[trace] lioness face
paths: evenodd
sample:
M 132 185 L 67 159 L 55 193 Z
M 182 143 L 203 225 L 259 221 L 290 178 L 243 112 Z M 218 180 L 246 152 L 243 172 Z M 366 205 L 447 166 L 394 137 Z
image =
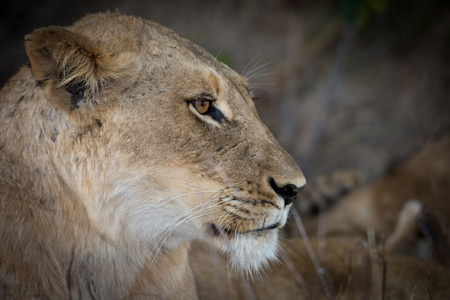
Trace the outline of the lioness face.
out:
M 148 57 L 150 64 L 146 69 L 146 77 L 153 81 L 141 81 L 131 92 L 136 99 L 132 105 L 121 105 L 117 113 L 126 120 L 139 120 L 139 124 L 128 125 L 128 131 L 139 138 L 133 139 L 133 148 L 138 150 L 128 163 L 135 168 L 140 168 L 143 176 L 148 176 L 149 191 L 142 199 L 145 205 L 133 214 L 146 221 L 137 227 L 139 232 L 151 232 L 161 242 L 172 237 L 185 237 L 201 239 L 218 246 L 225 252 L 229 253 L 232 261 L 240 268 L 256 270 L 261 263 L 274 256 L 277 242 L 277 230 L 285 224 L 290 206 L 298 191 L 306 182 L 296 164 L 279 145 L 258 117 L 247 80 L 212 59 L 161 49 L 165 70 L 162 76 L 154 76 L 159 64 L 156 57 Z M 167 88 L 155 89 L 155 85 Z M 126 125 L 119 124 L 117 130 Z
M 289 208 L 299 188 L 306 182 L 294 161 L 280 147 L 258 117 L 246 79 L 219 64 L 211 65 L 204 61 L 188 63 L 191 59 L 174 53 L 166 66 L 165 76 L 158 79 L 160 85 L 170 87 L 156 95 L 150 95 L 154 84 L 144 82 L 135 88 L 137 95 L 150 94 L 148 99 L 142 97 L 133 105 L 121 106 L 118 112 L 128 120 L 136 115 L 141 125 L 133 124 L 128 130 L 140 138 L 133 140 L 133 148 L 138 150 L 128 163 L 135 168 L 141 168 L 143 176 L 148 176 L 149 194 L 141 200 L 148 203 L 148 208 L 136 213 L 140 220 L 149 220 L 138 230 L 144 232 L 153 227 L 162 234 L 168 231 L 174 236 L 187 236 L 202 239 L 217 245 L 226 252 L 230 252 L 233 261 L 240 267 L 255 267 L 275 254 L 278 229 L 285 224 Z M 118 124 L 118 130 L 126 125 Z M 178 61 L 186 62 L 179 66 Z M 156 216 L 152 211 L 159 211 Z
M 90 155 L 99 162 L 92 165 L 90 172 L 98 184 L 89 190 L 103 194 L 86 203 L 89 213 L 103 215 L 103 221 L 97 224 L 101 232 L 113 239 L 125 234 L 148 246 L 155 256 L 161 249 L 176 247 L 185 240 L 199 239 L 205 241 L 227 252 L 236 267 L 247 270 L 257 269 L 262 263 L 275 256 L 278 231 L 286 222 L 288 211 L 300 188 L 306 183 L 298 166 L 280 146 L 258 117 L 247 80 L 219 62 L 205 51 L 164 28 L 149 22 L 107 14 L 100 29 L 88 17 L 73 26 L 70 31 L 94 41 L 115 59 L 125 56 L 133 67 L 133 75 L 127 75 L 128 70 L 100 89 L 95 96 L 85 93 L 85 102 L 109 103 L 103 111 L 94 115 L 102 125 L 82 140 L 97 152 Z M 86 190 L 86 173 L 76 178 L 79 188 Z M 122 24 L 122 32 L 113 32 L 111 28 L 117 28 L 116 22 Z M 72 115 L 82 108 L 74 108 L 67 114 Z M 113 205 L 114 209 L 103 209 Z

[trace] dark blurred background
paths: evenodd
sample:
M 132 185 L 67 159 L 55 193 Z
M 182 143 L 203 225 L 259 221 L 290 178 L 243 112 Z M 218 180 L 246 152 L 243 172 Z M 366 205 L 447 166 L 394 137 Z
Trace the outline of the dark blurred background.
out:
M 68 25 L 86 14 L 107 10 L 136 15 L 159 22 L 205 48 L 234 69 L 249 76 L 258 100 L 257 107 L 263 120 L 300 165 L 308 178 L 337 169 L 359 168 L 368 179 L 377 176 L 394 161 L 402 158 L 421 147 L 429 140 L 450 128 L 450 6 L 448 1 L 432 0 L 360 0 L 325 1 L 319 0 L 297 1 L 290 0 L 210 1 L 158 1 L 130 0 L 70 1 L 54 0 L 40 1 L 8 0 L 2 2 L 0 32 L 0 81 L 1 85 L 27 61 L 23 47 L 23 37 L 34 29 L 50 25 Z

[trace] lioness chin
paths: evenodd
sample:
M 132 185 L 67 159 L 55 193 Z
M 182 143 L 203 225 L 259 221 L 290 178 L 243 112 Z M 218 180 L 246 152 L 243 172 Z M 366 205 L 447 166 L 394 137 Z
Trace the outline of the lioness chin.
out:
M 22 68 L 3 88 L 0 95 L 0 295 L 5 298 L 39 297 L 52 299 L 67 298 L 119 299 L 135 297 L 173 299 L 196 297 L 191 268 L 188 263 L 188 250 L 192 240 L 201 240 L 228 254 L 230 262 L 239 270 L 252 272 L 276 255 L 278 229 L 285 224 L 289 208 L 305 180 L 298 166 L 279 145 L 258 117 L 247 80 L 221 63 L 201 48 L 180 37 L 170 30 L 152 22 L 115 13 L 87 15 L 70 27 L 50 27 L 37 30 L 25 37 L 25 47 L 30 63 Z

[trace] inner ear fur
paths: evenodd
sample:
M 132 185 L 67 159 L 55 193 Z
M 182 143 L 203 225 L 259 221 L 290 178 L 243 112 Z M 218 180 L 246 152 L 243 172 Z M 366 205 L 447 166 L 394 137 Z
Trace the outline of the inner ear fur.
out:
M 49 28 L 38 29 L 25 37 L 25 49 L 30 61 L 33 75 L 44 87 L 47 96 L 54 106 L 67 112 L 73 112 L 84 106 L 84 111 L 90 106 L 103 105 L 107 103 L 98 103 L 95 96 L 103 87 L 124 76 L 123 59 L 119 61 L 118 57 L 110 55 L 107 51 L 87 38 L 81 35 L 60 27 L 47 27 Z

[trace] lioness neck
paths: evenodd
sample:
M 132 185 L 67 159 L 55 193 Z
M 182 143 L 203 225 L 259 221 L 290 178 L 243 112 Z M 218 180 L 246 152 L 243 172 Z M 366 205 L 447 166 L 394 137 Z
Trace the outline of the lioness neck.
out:
M 0 228 L 15 228 L 15 233 L 0 231 L 0 237 L 3 243 L 0 248 L 0 254 L 8 268 L 0 268 L 0 278 L 8 278 L 1 290 L 4 296 L 10 295 L 28 297 L 32 291 L 34 295 L 44 295 L 52 299 L 65 298 L 97 298 L 105 299 L 125 298 L 156 298 L 178 299 L 186 295 L 195 299 L 195 290 L 187 257 L 189 245 L 186 241 L 171 248 L 159 248 L 149 242 L 143 248 L 142 241 L 138 241 L 123 232 L 113 214 L 94 221 L 92 208 L 88 204 L 95 198 L 102 198 L 103 203 L 107 201 L 108 194 L 97 192 L 109 184 L 103 181 L 102 166 L 89 164 L 89 169 L 79 167 L 81 160 L 89 160 L 90 155 L 98 155 L 95 144 L 89 144 L 90 128 L 81 129 L 78 133 L 70 128 L 64 114 L 50 106 L 33 78 L 28 67 L 24 67 L 18 74 L 10 80 L 0 93 L 0 164 L 11 168 L 0 168 L 0 179 L 7 184 L 0 189 L 0 199 L 8 199 L 9 210 L 0 210 Z M 73 147 L 73 143 L 79 143 L 84 137 L 78 134 L 84 130 L 87 134 L 85 147 Z M 47 273 L 42 277 L 41 270 Z M 6 143 L 12 140 L 16 143 Z

